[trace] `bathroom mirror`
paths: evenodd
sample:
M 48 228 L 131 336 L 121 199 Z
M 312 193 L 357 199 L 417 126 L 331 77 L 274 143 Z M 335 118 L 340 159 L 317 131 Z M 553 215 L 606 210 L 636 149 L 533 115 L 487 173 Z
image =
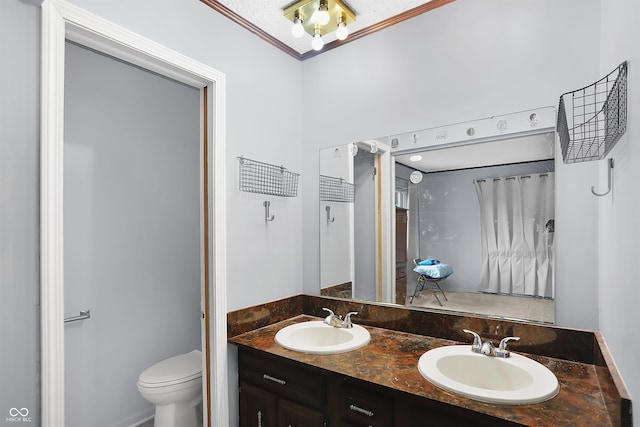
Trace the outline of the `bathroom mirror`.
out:
M 468 313 L 535 322 L 551 323 L 555 322 L 553 268 L 555 175 L 554 170 L 555 108 L 549 107 L 379 138 L 374 143 L 390 150 L 391 162 L 378 162 L 380 154 L 371 149 L 373 140 L 320 149 L 320 276 L 321 294 L 341 298 L 391 303 L 419 309 Z M 413 271 L 417 260 L 434 259 L 454 270 L 449 276 L 435 283 Z M 393 193 L 388 197 L 381 196 L 379 178 L 384 175 L 389 177 Z M 512 252 L 520 248 L 515 260 L 509 260 L 502 246 L 506 236 Z M 393 215 L 385 222 L 380 208 L 389 203 Z M 349 194 L 348 200 L 328 197 L 329 187 L 340 195 Z M 385 231 L 392 236 L 385 250 L 383 242 Z M 393 254 L 388 262 L 381 255 L 386 249 Z M 380 272 L 391 263 L 390 274 Z M 482 221 L 490 225 L 483 230 Z M 518 241 L 513 235 L 524 236 Z
M 321 275 L 320 279 L 322 294 L 369 301 L 390 301 L 392 289 L 389 285 L 392 259 L 388 251 L 382 251 L 381 246 L 388 246 L 389 237 L 388 226 L 383 230 L 382 224 L 391 222 L 391 203 L 383 208 L 380 202 L 391 198 L 393 186 L 390 181 L 390 168 L 381 166 L 390 164 L 391 156 L 389 147 L 378 141 L 361 141 L 343 146 L 328 148 L 320 151 L 320 229 Z M 355 197 L 355 188 L 358 188 L 358 197 Z

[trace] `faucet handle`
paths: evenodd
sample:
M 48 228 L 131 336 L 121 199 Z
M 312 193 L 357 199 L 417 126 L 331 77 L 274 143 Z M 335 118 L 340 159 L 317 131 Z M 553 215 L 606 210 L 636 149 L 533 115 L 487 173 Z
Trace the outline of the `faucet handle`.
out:
M 520 339 L 520 337 L 505 337 L 500 341 L 499 348 L 500 351 L 503 351 L 507 349 L 507 343 L 510 341 L 519 341 Z
M 463 332 L 474 335 L 474 340 L 472 346 L 472 350 L 479 350 L 482 346 L 482 341 L 480 335 L 473 331 L 465 329 L 463 329 Z
M 330 313 L 328 314 L 331 316 L 335 316 L 334 312 L 330 309 L 325 307 L 322 307 L 322 309 Z
M 334 319 L 338 319 L 338 315 L 337 317 L 332 310 L 324 307 L 322 309 L 328 312 L 330 314 L 324 319 L 324 323 L 329 324 L 327 325 L 332 325 Z
M 500 342 L 499 347 L 496 353 L 498 357 L 506 357 L 504 358 L 510 357 L 510 353 L 507 349 L 507 345 L 509 341 L 519 341 L 521 337 L 504 337 Z
M 352 327 L 351 316 L 354 315 L 358 315 L 358 312 L 350 312 L 346 314 L 344 320 L 344 324 L 346 328 L 350 328 Z

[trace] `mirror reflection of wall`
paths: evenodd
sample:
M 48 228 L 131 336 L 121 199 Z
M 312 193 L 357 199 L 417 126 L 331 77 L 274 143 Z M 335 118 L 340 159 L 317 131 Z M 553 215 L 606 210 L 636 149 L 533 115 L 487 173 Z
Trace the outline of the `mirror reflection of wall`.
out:
M 353 219 L 354 211 L 353 202 L 354 198 L 353 183 L 354 170 L 352 144 L 338 147 L 332 147 L 320 151 L 320 237 L 321 255 L 320 282 L 322 295 L 346 298 L 352 298 L 353 270 Z
M 553 270 L 553 230 L 546 225 L 554 220 L 554 198 L 555 108 L 538 109 L 379 138 L 376 143 L 391 147 L 395 173 L 389 174 L 390 184 L 396 188 L 388 198 L 382 197 L 381 204 L 389 203 L 394 212 L 394 219 L 381 221 L 382 227 L 395 230 L 395 241 L 388 243 L 394 259 L 388 266 L 393 273 L 392 278 L 376 279 L 375 246 L 386 248 L 385 243 L 378 238 L 376 206 L 360 196 L 367 184 L 375 185 L 376 179 L 371 177 L 374 157 L 364 145 L 354 160 L 352 172 L 357 194 L 352 219 L 352 298 L 380 302 L 379 294 L 385 292 L 398 304 L 419 307 L 541 322 L 553 323 L 555 318 Z M 541 199 L 528 203 L 534 207 L 544 205 L 546 209 L 535 221 L 530 221 L 526 234 L 534 243 L 523 242 L 520 247 L 537 247 L 541 252 L 533 251 L 513 268 L 497 250 L 490 250 L 487 238 L 483 236 L 481 206 L 477 183 L 501 178 L 511 186 L 516 182 L 533 182 L 533 175 L 546 175 L 549 189 Z M 418 289 L 414 261 L 435 258 L 452 267 L 455 272 L 439 283 L 445 292 L 452 297 L 438 302 L 429 289 Z M 507 280 L 507 289 L 495 285 L 494 276 L 488 275 L 487 264 L 529 271 L 541 279 Z M 329 283 L 324 280 L 332 267 L 325 259 L 328 234 L 323 229 L 327 222 L 324 203 L 321 199 L 321 273 L 324 292 Z M 337 147 L 320 150 L 320 172 L 325 173 L 325 163 Z M 512 212 L 524 202 L 516 203 L 508 199 L 496 211 Z M 526 303 L 514 307 L 511 303 L 522 294 L 527 294 Z M 459 295 L 475 298 L 457 304 Z M 506 226 L 497 239 L 504 240 L 503 232 L 514 233 Z M 505 269 L 498 269 L 498 277 L 508 275 Z M 511 223 L 512 219 L 495 219 L 499 223 Z M 355 168 L 363 171 L 356 178 Z M 486 285 L 478 292 L 483 279 Z M 343 149 L 357 145 L 348 143 Z M 488 258 L 490 252 L 499 255 Z M 482 307 L 491 306 L 490 312 Z
M 531 176 L 552 173 L 554 169 L 554 160 L 540 161 L 427 173 L 419 184 L 412 184 L 417 194 L 417 230 L 408 230 L 408 236 L 416 234 L 419 245 L 417 259 L 435 258 L 451 266 L 455 272 L 440 284 L 450 298 L 443 308 L 454 310 L 459 308 L 451 298 L 474 298 L 472 294 L 482 291 L 487 293 L 522 295 L 528 293 L 532 296 L 552 298 L 552 292 L 539 293 L 538 287 L 529 292 L 519 286 L 525 279 L 516 278 L 524 275 L 509 271 L 514 277 L 504 281 L 513 284 L 512 288 L 480 288 L 481 280 L 485 265 L 483 256 L 486 250 L 483 246 L 481 223 L 483 217 L 475 185 L 477 180 L 487 180 L 492 182 L 495 177 Z M 524 319 L 534 315 L 534 320 L 553 323 L 554 317 L 552 301 L 526 301 L 521 305 L 528 307 L 533 304 L 542 307 L 533 314 L 521 313 Z M 402 281 L 406 281 L 408 290 L 405 301 L 397 301 L 408 305 L 419 277 L 413 270 L 412 257 L 408 257 L 404 266 L 406 279 L 398 275 L 396 287 L 400 288 Z M 420 292 L 413 301 L 411 305 L 437 308 L 441 304 L 428 292 Z M 507 264 L 504 251 L 496 255 L 497 248 L 493 246 L 491 264 Z M 534 250 L 533 265 L 527 270 L 533 277 L 526 277 L 527 281 L 536 281 L 542 267 L 536 265 Z M 554 216 L 546 212 L 534 227 L 545 231 L 545 223 Z M 396 176 L 409 174 L 413 169 L 401 164 L 396 164 Z M 528 222 L 534 219 L 540 205 L 534 202 L 532 212 L 524 212 Z M 504 205 L 504 200 L 499 202 L 505 212 L 523 212 L 512 205 Z M 503 305 L 500 313 L 484 313 L 517 316 L 519 313 L 507 313 Z M 553 201 L 553 184 L 550 190 L 542 196 Z M 513 237 L 508 240 L 516 246 L 520 246 Z M 545 242 L 540 242 L 542 251 L 547 247 Z M 531 178 L 524 178 L 528 185 Z M 512 233 L 507 227 L 503 232 Z M 543 268 L 550 268 L 548 261 Z M 500 224 L 507 226 L 506 222 L 501 220 Z M 509 178 L 508 183 L 517 181 Z M 503 267 L 503 277 L 507 275 Z M 415 212 L 409 209 L 409 215 Z
M 375 301 L 377 284 L 376 274 L 377 256 L 376 224 L 377 220 L 376 197 L 375 154 L 363 149 L 359 149 L 353 159 L 354 167 L 354 183 L 356 191 L 354 213 L 354 298 L 360 300 Z
M 377 192 L 375 168 L 376 152 L 367 146 L 359 147 L 357 143 L 320 150 L 320 228 L 321 264 L 320 272 L 321 295 L 375 301 L 377 289 L 376 267 L 377 263 L 377 237 L 376 233 L 377 215 Z

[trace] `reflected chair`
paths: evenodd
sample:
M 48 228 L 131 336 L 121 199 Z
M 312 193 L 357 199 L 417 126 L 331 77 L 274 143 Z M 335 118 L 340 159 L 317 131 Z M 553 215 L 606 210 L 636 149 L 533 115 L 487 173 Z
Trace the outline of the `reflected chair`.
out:
M 445 300 L 448 301 L 447 297 L 439 285 L 439 282 L 445 278 L 433 278 L 426 275 L 417 273 L 418 277 L 415 289 L 413 294 L 410 299 L 410 304 L 412 303 L 414 298 L 418 293 L 422 291 L 428 286 L 432 291 L 434 296 L 438 302 L 440 306 L 444 306 L 443 305 L 437 294 L 436 290 L 439 290 L 442 294 Z M 413 261 L 416 268 L 422 260 L 416 257 Z

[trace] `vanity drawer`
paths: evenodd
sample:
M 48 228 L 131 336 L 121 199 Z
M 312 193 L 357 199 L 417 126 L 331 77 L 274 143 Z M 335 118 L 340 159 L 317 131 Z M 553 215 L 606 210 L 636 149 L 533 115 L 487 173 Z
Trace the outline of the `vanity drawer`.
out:
M 358 427 L 387 427 L 393 425 L 393 399 L 375 393 L 368 389 L 357 387 L 347 383 L 343 383 L 341 388 L 340 405 L 340 420 L 351 426 Z
M 239 375 L 242 380 L 248 381 L 255 385 L 297 402 L 306 404 L 316 407 L 325 407 L 327 398 L 327 383 L 326 376 L 297 366 L 293 364 L 265 356 L 243 351 L 239 351 Z

